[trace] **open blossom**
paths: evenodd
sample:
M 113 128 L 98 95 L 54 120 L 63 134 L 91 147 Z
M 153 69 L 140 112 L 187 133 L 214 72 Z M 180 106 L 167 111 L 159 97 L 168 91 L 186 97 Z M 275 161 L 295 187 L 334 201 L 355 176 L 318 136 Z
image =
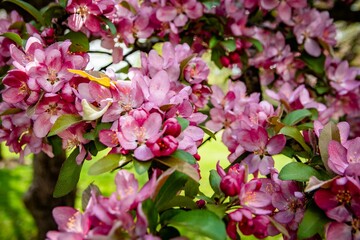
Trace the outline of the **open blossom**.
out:
M 239 144 L 243 149 L 245 151 L 253 152 L 243 160 L 242 163 L 248 165 L 249 169 L 249 173 L 256 173 L 258 170 L 261 174 L 265 175 L 269 174 L 272 167 L 274 167 L 274 159 L 270 156 L 280 153 L 284 147 L 286 143 L 286 139 L 284 135 L 280 134 L 276 135 L 269 139 L 268 135 L 265 129 L 261 127 L 257 129 L 245 130 L 240 131 L 239 136 Z
M 326 214 L 329 218 L 337 221 L 338 222 L 347 222 L 351 220 L 353 214 L 360 217 L 360 187 L 359 182 L 350 177 L 342 177 L 333 180 L 328 188 L 322 188 L 316 191 L 314 197 L 316 203 L 320 208 L 324 210 Z
M 169 22 L 172 32 L 178 33 L 178 27 L 183 27 L 187 23 L 189 19 L 196 19 L 200 17 L 203 13 L 203 5 L 196 0 L 170 0 L 168 5 L 163 5 L 157 10 L 156 15 L 157 19 L 162 22 Z
M 342 62 L 327 57 L 326 59 L 325 66 L 326 70 L 325 72 L 327 76 L 330 80 L 330 85 L 339 93 L 337 94 L 343 95 L 354 89 L 358 88 L 360 85 L 360 81 L 355 80 L 357 73 L 357 69 L 352 67 L 349 67 L 349 65 L 347 61 L 340 61 Z
M 154 157 L 153 153 L 146 143 L 154 143 L 161 136 L 160 131 L 162 124 L 162 118 L 160 114 L 155 112 L 150 114 L 143 110 L 137 109 L 139 110 L 134 110 L 128 115 L 121 117 L 119 122 L 121 131 L 118 136 L 120 145 L 127 150 L 134 150 L 134 156 L 139 160 L 145 161 L 150 159 Z
M 360 153 L 359 151 L 360 137 L 354 138 L 356 139 L 349 140 L 342 144 L 336 141 L 332 140 L 329 143 L 328 147 L 328 151 L 329 155 L 328 164 L 331 170 L 340 175 L 345 175 L 360 176 Z
M 69 0 L 66 9 L 71 14 L 68 19 L 68 26 L 74 31 L 78 31 L 85 27 L 89 30 L 93 32 L 97 32 L 100 31 L 100 21 L 97 16 L 98 16 L 102 13 L 101 12 L 97 4 L 94 4 L 92 0 Z

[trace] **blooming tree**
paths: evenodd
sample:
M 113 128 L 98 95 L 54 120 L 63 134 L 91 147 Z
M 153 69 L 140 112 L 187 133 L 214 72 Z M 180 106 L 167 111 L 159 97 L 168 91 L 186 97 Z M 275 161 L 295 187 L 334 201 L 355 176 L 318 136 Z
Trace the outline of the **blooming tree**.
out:
M 324 238 L 329 239 L 360 239 L 360 157 L 359 153 L 360 93 L 359 69 L 349 66 L 348 62 L 336 59 L 333 54 L 336 30 L 328 12 L 318 10 L 306 1 L 236 0 L 203 1 L 197 0 L 144 1 L 126 0 L 58 0 L 40 11 L 20 0 L 7 0 L 27 10 L 36 20 L 26 24 L 15 11 L 1 21 L 1 67 L 10 66 L 2 80 L 1 126 L 0 135 L 10 150 L 21 155 L 44 152 L 51 157 L 60 145 L 54 143 L 59 139 L 62 148 L 71 151 L 61 170 L 54 193 L 55 197 L 64 196 L 76 187 L 84 160 L 89 160 L 105 149 L 109 149 L 107 155 L 93 163 L 89 173 L 96 174 L 117 170 L 115 179 L 116 191 L 109 196 L 103 196 L 94 184 L 84 191 L 83 211 L 67 207 L 57 207 L 52 211 L 59 230 L 47 232 L 47 239 L 168 239 L 182 237 L 183 229 L 214 239 L 237 239 L 242 235 L 253 235 L 258 238 L 281 235 L 286 239 Z M 211 170 L 209 179 L 213 194 L 205 195 L 199 191 L 201 157 L 197 151 L 205 142 L 215 137 L 216 132 L 229 152 L 229 166 L 224 169 L 219 163 Z M 110 50 L 114 63 L 123 62 L 127 66 L 120 69 L 107 68 L 105 72 L 86 68 L 89 62 L 89 41 L 99 39 L 103 48 Z M 209 74 L 214 68 L 229 68 L 226 88 L 208 83 Z M 133 174 L 122 168 L 126 165 L 132 165 L 138 174 L 147 174 L 148 182 L 141 187 Z M 140 67 L 132 66 L 128 58 L 135 51 L 139 52 Z M 275 168 L 275 162 L 283 160 L 278 155 L 287 156 L 291 161 L 280 169 Z

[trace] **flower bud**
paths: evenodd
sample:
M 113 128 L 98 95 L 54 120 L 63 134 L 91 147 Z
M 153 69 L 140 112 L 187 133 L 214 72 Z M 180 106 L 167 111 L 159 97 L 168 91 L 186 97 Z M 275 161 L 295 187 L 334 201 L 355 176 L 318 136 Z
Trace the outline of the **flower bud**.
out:
M 232 176 L 228 175 L 221 180 L 220 184 L 220 188 L 223 193 L 227 196 L 235 196 L 239 194 L 240 192 L 240 185 L 237 179 Z
M 149 146 L 148 146 L 156 157 L 164 156 L 168 156 L 175 152 L 176 151 L 178 146 L 178 142 L 173 136 L 169 135 L 168 134 L 167 136 L 160 138 L 153 144 Z
M 164 126 L 163 126 L 165 130 L 164 134 L 166 135 L 170 135 L 174 137 L 176 137 L 180 135 L 181 131 L 181 126 L 175 118 L 169 118 L 164 122 Z
M 221 64 L 225 67 L 228 67 L 230 65 L 230 61 L 228 57 L 224 56 L 223 55 L 220 59 Z

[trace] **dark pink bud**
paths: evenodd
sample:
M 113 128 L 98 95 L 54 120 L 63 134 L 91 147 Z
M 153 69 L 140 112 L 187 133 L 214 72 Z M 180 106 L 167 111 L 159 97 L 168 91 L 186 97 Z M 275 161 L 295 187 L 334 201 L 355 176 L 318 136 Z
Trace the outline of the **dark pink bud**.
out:
M 175 152 L 177 149 L 178 145 L 178 141 L 171 135 L 167 135 L 166 137 L 160 138 L 153 144 L 149 146 L 148 146 L 156 157 L 164 156 L 168 156 Z
M 41 37 L 43 38 L 47 45 L 50 45 L 55 42 L 55 32 L 53 28 L 47 28 L 41 33 Z
M 240 192 L 240 186 L 238 180 L 232 176 L 228 175 L 221 180 L 220 184 L 220 188 L 225 195 L 228 196 L 235 196 L 239 194 Z
M 127 155 L 130 151 L 129 150 L 121 149 L 120 152 L 122 155 Z
M 168 118 L 164 123 L 165 135 L 173 135 L 171 136 L 176 137 L 180 135 L 181 131 L 181 126 L 175 118 Z
M 197 153 L 192 156 L 198 161 L 201 159 L 201 156 Z
M 228 67 L 230 65 L 230 61 L 228 57 L 224 56 L 223 55 L 220 59 L 221 64 L 225 67 Z
M 237 63 L 241 62 L 240 55 L 238 53 L 234 52 L 233 52 L 229 54 L 229 56 L 231 63 Z
M 202 208 L 205 207 L 206 203 L 205 200 L 201 199 L 197 201 L 196 202 L 196 203 L 198 207 L 198 208 Z

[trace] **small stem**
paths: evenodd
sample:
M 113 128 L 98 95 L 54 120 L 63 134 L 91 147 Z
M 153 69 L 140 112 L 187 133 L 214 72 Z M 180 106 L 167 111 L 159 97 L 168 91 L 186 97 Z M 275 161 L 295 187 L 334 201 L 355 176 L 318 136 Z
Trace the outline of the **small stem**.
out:
M 93 51 L 88 51 L 88 53 L 94 53 L 103 54 L 112 55 L 112 53 L 111 52 L 107 52 L 96 50 L 91 50 Z
M 110 62 L 110 63 L 106 65 L 99 69 L 99 71 L 107 70 L 105 69 L 108 68 L 111 64 L 112 66 L 113 62 Z

